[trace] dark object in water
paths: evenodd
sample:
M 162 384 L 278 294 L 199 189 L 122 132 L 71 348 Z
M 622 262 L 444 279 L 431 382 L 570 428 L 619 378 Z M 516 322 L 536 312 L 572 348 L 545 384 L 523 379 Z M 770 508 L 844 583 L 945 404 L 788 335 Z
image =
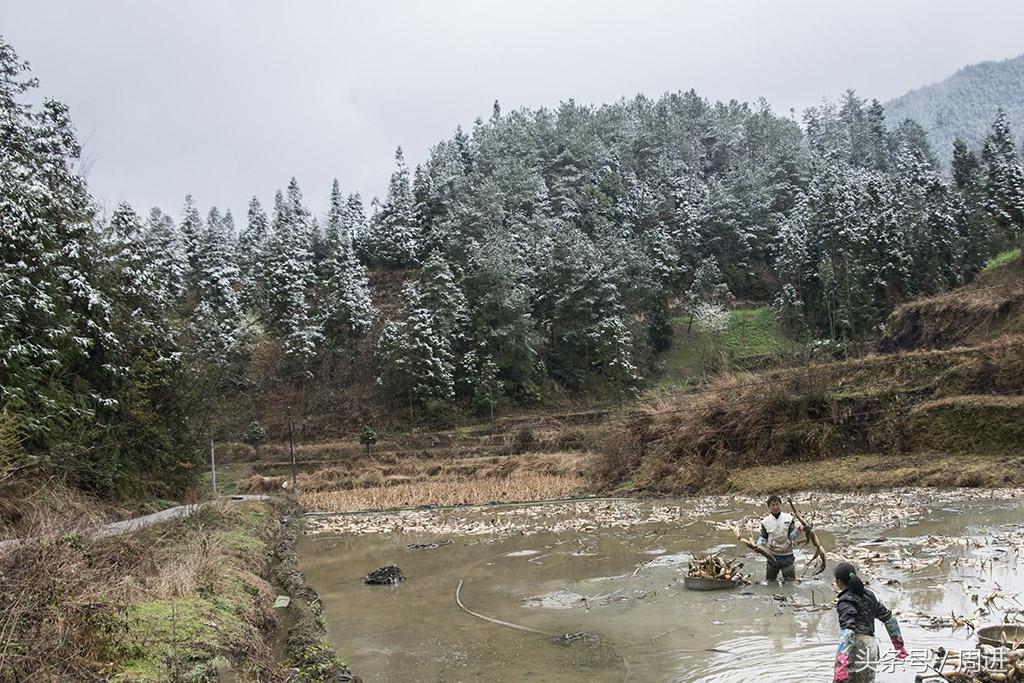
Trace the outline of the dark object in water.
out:
M 568 633 L 552 638 L 552 643 L 565 646 L 576 646 L 580 645 L 595 646 L 601 644 L 601 639 L 599 635 L 593 633 L 580 631 L 582 632 Z
M 364 577 L 364 583 L 372 585 L 397 585 L 406 579 L 402 574 L 400 568 L 396 565 L 389 565 L 373 571 Z
M 417 543 L 409 544 L 405 546 L 407 550 L 426 550 L 435 549 L 442 546 L 447 545 L 452 543 L 452 539 L 448 539 L 439 543 Z

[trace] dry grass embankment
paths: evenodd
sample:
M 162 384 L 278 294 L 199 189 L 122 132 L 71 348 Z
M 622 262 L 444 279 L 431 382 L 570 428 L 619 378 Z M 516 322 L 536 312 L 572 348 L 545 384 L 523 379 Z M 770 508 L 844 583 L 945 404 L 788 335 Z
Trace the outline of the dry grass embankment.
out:
M 886 323 L 886 331 L 878 343 L 878 350 L 888 352 L 924 349 L 942 349 L 982 342 L 999 335 L 1024 334 L 1024 260 L 1017 253 L 1016 258 L 990 270 L 981 273 L 971 285 L 940 295 L 909 302 L 897 308 Z
M 592 457 L 588 453 L 556 452 L 504 456 L 427 458 L 423 459 L 388 455 L 386 461 L 378 460 L 377 456 L 363 457 L 343 466 L 333 466 L 298 475 L 297 481 L 301 502 L 306 509 L 331 510 L 381 509 L 425 505 L 449 505 L 558 498 L 577 494 L 586 489 L 590 481 L 584 477 Z M 265 476 L 255 475 L 237 482 L 240 489 L 253 492 L 278 490 L 291 478 L 287 475 Z
M 399 435 L 376 446 L 368 456 L 362 446 L 338 442 L 305 444 L 297 452 L 297 459 L 304 460 L 297 479 L 302 504 L 308 509 L 331 510 L 379 509 L 425 505 L 450 505 L 557 498 L 576 495 L 590 488 L 586 477 L 593 455 L 586 449 L 596 443 L 592 413 L 551 414 L 541 413 L 533 416 L 518 416 L 475 428 L 431 433 Z M 261 460 L 252 464 L 254 475 L 237 480 L 238 490 L 248 492 L 278 492 L 290 479 L 290 468 L 286 462 Z M 270 449 L 261 447 L 265 458 Z
M 422 506 L 447 506 L 496 502 L 513 502 L 565 498 L 580 494 L 587 488 L 588 481 L 582 477 L 569 475 L 522 474 L 511 478 L 495 478 L 431 481 L 365 488 L 328 491 L 303 491 L 300 487 L 300 501 L 303 507 L 312 510 L 335 511 L 375 510 Z
M 1024 391 L 1024 335 L 1006 337 L 972 348 L 912 352 L 724 378 L 708 390 L 664 400 L 635 412 L 621 429 L 611 433 L 594 474 L 607 487 L 670 493 L 719 491 L 734 487 L 749 488 L 749 479 L 738 474 L 746 469 L 781 466 L 803 474 L 796 488 L 813 488 L 817 483 L 840 489 L 867 480 L 883 486 L 883 479 L 851 469 L 834 469 L 836 456 L 880 454 L 894 460 L 937 450 L 946 455 L 1024 455 L 1020 418 Z M 985 465 L 993 470 L 985 479 L 1002 481 L 1005 474 L 1016 481 L 1021 475 L 994 457 Z M 929 484 L 954 485 L 961 477 L 956 467 L 930 472 Z M 831 479 L 809 476 L 813 468 L 833 469 Z M 901 485 L 915 479 L 907 472 L 892 478 Z
M 758 467 L 735 470 L 728 476 L 726 490 L 754 494 L 764 494 L 799 490 L 856 491 L 908 486 L 919 487 L 979 487 L 990 488 L 1024 486 L 1024 456 L 958 455 L 942 455 L 934 453 L 921 453 L 901 456 L 885 455 L 856 455 L 817 461 Z
M 269 504 L 245 503 L 229 507 L 213 503 L 191 517 L 115 538 L 93 541 L 80 534 L 51 529 L 0 556 L 0 680 L 120 680 L 137 681 L 208 680 L 229 675 L 239 680 L 284 680 L 266 637 L 276 622 L 271 606 L 276 594 L 267 581 L 267 545 L 278 525 L 276 513 Z

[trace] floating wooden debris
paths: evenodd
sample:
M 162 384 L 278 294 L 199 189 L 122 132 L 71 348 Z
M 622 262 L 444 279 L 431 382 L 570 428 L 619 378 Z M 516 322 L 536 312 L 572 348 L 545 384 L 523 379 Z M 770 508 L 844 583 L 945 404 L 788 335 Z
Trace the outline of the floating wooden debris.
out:
M 453 541 L 449 539 L 441 542 L 425 543 L 416 543 L 408 544 L 405 546 L 407 550 L 425 550 L 436 549 L 436 548 L 451 544 Z
M 599 635 L 588 632 L 582 631 L 580 632 L 563 634 L 552 638 L 551 642 L 558 645 L 567 646 L 596 646 L 601 644 L 601 639 Z

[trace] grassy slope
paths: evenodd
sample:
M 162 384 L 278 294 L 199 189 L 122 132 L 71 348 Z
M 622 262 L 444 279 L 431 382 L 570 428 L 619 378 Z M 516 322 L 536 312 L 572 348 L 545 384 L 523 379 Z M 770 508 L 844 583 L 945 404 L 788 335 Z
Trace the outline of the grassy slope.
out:
M 662 357 L 663 369 L 660 385 L 676 385 L 702 381 L 710 370 L 718 370 L 721 366 L 747 368 L 768 364 L 772 360 L 793 349 L 793 343 L 778 329 L 771 306 L 751 309 L 735 309 L 730 314 L 727 330 L 719 334 L 705 332 L 695 326 L 691 328 L 687 317 L 674 318 L 673 323 L 674 332 L 673 347 Z
M 908 486 L 935 486 L 984 487 L 1020 486 L 1024 481 L 1020 474 L 1024 469 L 1024 456 L 1016 455 L 992 456 L 994 455 L 919 453 L 897 457 L 890 455 L 858 455 L 820 460 L 815 462 L 745 468 L 730 473 L 725 486 L 726 490 L 756 494 L 801 490 L 860 490 Z
M 248 502 L 234 505 L 211 504 L 187 519 L 166 523 L 120 537 L 92 541 L 76 534 L 58 533 L 43 535 L 0 557 L 0 595 L 10 596 L 0 618 L 0 680 L 19 680 L 32 675 L 42 680 L 83 680 L 104 679 L 124 681 L 211 680 L 227 677 L 237 681 L 285 679 L 272 640 L 279 616 L 271 607 L 278 592 L 270 583 L 272 574 L 271 547 L 279 529 L 280 504 Z
M 970 285 L 948 293 L 907 303 L 897 308 L 886 323 L 886 332 L 878 343 L 879 350 L 886 352 L 927 348 L 940 349 L 977 344 L 1006 334 L 1024 334 L 1024 262 L 1018 250 L 999 255 L 993 259 Z
M 725 377 L 700 393 L 668 397 L 634 413 L 628 430 L 611 433 L 595 474 L 607 487 L 672 493 L 736 489 L 759 491 L 777 488 L 852 488 L 900 484 L 965 485 L 1024 484 L 1021 462 L 1024 450 L 1024 323 L 1024 262 L 1017 256 L 989 269 L 972 285 L 952 293 L 904 305 L 888 320 L 889 335 L 879 347 L 890 352 L 857 360 Z
M 983 272 L 990 272 L 1002 267 L 1010 264 L 1021 259 L 1022 253 L 1020 247 L 1002 252 L 991 259 L 984 267 Z

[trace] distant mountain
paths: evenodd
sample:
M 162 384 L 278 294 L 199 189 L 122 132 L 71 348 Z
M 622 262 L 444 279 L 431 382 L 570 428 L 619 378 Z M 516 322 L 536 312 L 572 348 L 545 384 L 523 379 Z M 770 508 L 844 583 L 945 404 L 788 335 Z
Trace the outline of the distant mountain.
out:
M 952 157 L 953 142 L 958 136 L 975 149 L 979 150 L 1000 106 L 1006 112 L 1013 134 L 1018 142 L 1024 139 L 1024 54 L 1011 59 L 985 62 L 965 67 L 943 81 L 913 90 L 885 104 L 887 122 L 892 128 L 907 118 L 914 119 L 926 129 L 935 152 L 947 169 Z

